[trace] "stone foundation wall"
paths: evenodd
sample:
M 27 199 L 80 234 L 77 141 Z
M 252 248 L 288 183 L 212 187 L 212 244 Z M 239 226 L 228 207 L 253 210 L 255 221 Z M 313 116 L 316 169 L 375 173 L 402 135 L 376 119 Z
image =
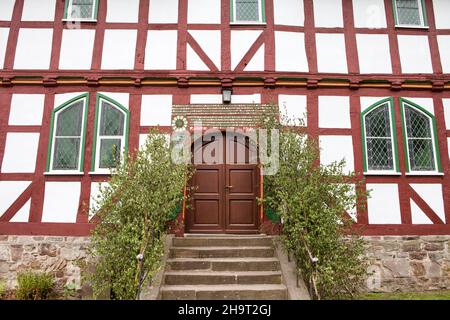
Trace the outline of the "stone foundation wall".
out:
M 450 236 L 381 236 L 379 237 L 366 237 L 367 243 L 367 252 L 370 264 L 369 271 L 372 274 L 368 277 L 367 286 L 370 291 L 379 292 L 410 291 L 420 291 L 444 289 L 450 289 Z

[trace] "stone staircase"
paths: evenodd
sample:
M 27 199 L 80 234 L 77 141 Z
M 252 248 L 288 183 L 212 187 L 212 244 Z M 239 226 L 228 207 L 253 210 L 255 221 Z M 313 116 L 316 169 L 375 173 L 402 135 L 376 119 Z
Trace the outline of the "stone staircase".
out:
M 196 300 L 245 300 L 288 299 L 288 292 L 283 280 L 279 259 L 275 255 L 272 238 L 264 235 L 243 236 L 239 235 L 187 235 L 183 238 L 174 238 L 170 250 L 164 273 L 162 286 L 160 290 L 160 299 L 167 300 L 178 300 L 183 299 Z

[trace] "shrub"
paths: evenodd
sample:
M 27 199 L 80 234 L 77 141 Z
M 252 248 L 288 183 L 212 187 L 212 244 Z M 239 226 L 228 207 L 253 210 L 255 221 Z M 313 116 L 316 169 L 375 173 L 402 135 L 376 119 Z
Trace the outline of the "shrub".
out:
M 44 300 L 49 299 L 50 295 L 53 291 L 54 287 L 54 278 L 51 274 L 39 273 L 28 271 L 19 274 L 17 279 L 18 283 L 18 287 L 16 291 L 16 298 L 19 300 Z
M 0 280 L 0 300 L 1 298 L 2 300 L 5 295 L 7 290 L 6 283 L 4 280 Z

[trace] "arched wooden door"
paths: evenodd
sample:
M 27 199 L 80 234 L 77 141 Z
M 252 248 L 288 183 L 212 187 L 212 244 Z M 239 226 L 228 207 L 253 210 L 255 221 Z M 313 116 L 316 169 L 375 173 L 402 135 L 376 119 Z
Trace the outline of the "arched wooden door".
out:
M 204 136 L 201 142 L 194 143 L 193 148 L 194 159 L 203 159 L 199 164 L 195 164 L 196 171 L 190 183 L 193 188 L 191 195 L 190 207 L 187 212 L 186 219 L 186 232 L 191 233 L 257 233 L 259 229 L 257 196 L 259 187 L 259 170 L 256 164 L 251 162 L 251 153 L 248 139 L 243 136 L 230 136 L 223 133 L 214 137 Z M 216 160 L 205 159 L 206 156 Z

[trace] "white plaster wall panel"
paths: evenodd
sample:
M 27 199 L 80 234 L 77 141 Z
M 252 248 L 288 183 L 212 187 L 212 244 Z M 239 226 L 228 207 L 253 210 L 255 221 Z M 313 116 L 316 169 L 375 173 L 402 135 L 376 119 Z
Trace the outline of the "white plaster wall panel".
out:
M 307 109 L 307 97 L 304 95 L 279 95 L 278 100 L 280 111 L 282 115 L 282 120 L 283 124 L 293 124 L 298 126 L 300 125 L 307 126 L 307 115 L 306 117 Z
M 177 30 L 169 30 L 155 31 L 151 30 L 153 31 L 148 31 L 147 41 L 145 55 L 145 60 L 144 64 L 146 70 L 171 70 L 176 69 L 177 49 Z
M 178 23 L 178 6 L 179 0 L 150 0 L 149 13 L 149 23 Z
M 319 118 L 319 128 L 351 128 L 350 111 L 350 100 L 348 96 L 319 96 L 318 100 Z
M 316 43 L 318 72 L 337 73 L 347 73 L 347 61 L 344 34 L 328 34 L 316 34 Z
M 95 30 L 85 29 L 64 29 L 63 31 L 59 65 L 59 69 L 64 70 L 87 70 L 91 69 L 92 60 L 95 35 Z
M 402 73 L 433 73 L 430 50 L 428 40 L 428 36 L 398 35 L 398 41 L 400 58 L 401 66 Z
M 9 221 L 10 222 L 16 223 L 23 222 L 27 222 L 29 221 L 29 217 L 31 204 L 31 200 L 28 200 L 22 207 Z
M 275 47 L 276 51 L 275 64 L 276 71 L 308 72 L 308 65 L 305 48 L 304 35 L 303 33 L 287 32 L 275 31 Z
M 15 125 L 19 126 L 24 125 L 34 125 L 38 126 L 42 124 L 44 106 L 45 94 L 13 94 L 12 96 L 10 113 L 9 118 L 9 125 Z
M 11 20 L 15 2 L 15 0 L 1 0 L 0 3 L 0 21 L 9 21 Z
M 443 72 L 444 73 L 450 73 L 450 35 L 438 35 L 437 37 L 438 45 L 440 56 Z M 450 21 L 450 17 L 448 20 Z M 449 3 L 450 5 L 450 0 Z
M 221 24 L 221 0 L 188 0 L 188 24 Z
M 388 97 L 360 97 L 361 112 L 363 112 L 374 104 L 378 102 L 387 98 Z
M 1 196 L 0 201 L 0 218 L 25 190 L 32 182 L 26 181 L 0 181 L 0 192 Z
M 221 67 L 221 30 L 189 30 L 189 32 L 196 41 L 211 60 L 216 66 L 220 71 Z
M 172 95 L 142 95 L 141 114 L 141 126 L 171 126 L 172 108 Z
M 81 182 L 45 182 L 45 190 L 44 203 L 42 215 L 42 222 L 51 223 L 75 223 L 77 215 L 79 204 L 81 188 Z
M 304 24 L 304 7 L 303 0 L 273 0 L 274 14 L 274 23 L 278 25 L 303 26 Z
M 231 30 L 231 69 L 234 70 L 239 63 L 250 48 L 260 35 L 263 32 L 259 30 L 251 30 L 239 31 Z
M 190 97 L 190 103 L 193 104 L 221 104 L 223 103 L 221 94 L 192 94 Z
M 86 92 L 72 92 L 68 93 L 60 94 L 55 94 L 54 107 L 55 108 L 59 107 L 60 106 L 66 102 L 85 93 Z
M 6 53 L 7 45 L 9 34 L 9 28 L 0 28 L 0 69 L 2 69 L 4 65 L 4 62 Z
M 401 219 L 398 184 L 366 184 L 366 189 L 371 192 L 368 201 L 368 218 L 369 224 L 401 224 Z
M 410 97 L 406 97 L 404 98 L 416 104 L 417 104 L 422 107 L 430 113 L 434 115 L 435 114 L 434 109 L 434 105 L 433 98 L 420 98 Z
M 93 218 L 95 214 L 95 210 L 96 210 L 99 203 L 100 198 L 99 197 L 101 194 L 100 190 L 104 190 L 104 189 L 109 187 L 109 183 L 105 182 L 100 183 L 98 182 L 92 182 L 91 185 L 90 201 L 89 220 Z
M 243 71 L 264 71 L 265 69 L 265 48 L 264 43 L 257 51 L 245 67 Z
M 260 104 L 261 102 L 261 95 L 259 94 L 251 94 L 249 95 L 232 95 L 231 99 L 231 103 L 234 104 Z
M 334 162 L 338 162 L 344 159 L 346 163 L 343 169 L 344 173 L 349 173 L 354 171 L 354 165 L 353 144 L 351 136 L 319 136 L 319 145 L 321 150 L 320 155 L 320 161 L 321 165 L 329 165 Z
M 316 27 L 343 27 L 343 19 L 342 0 L 313 0 L 314 14 L 314 21 Z
M 354 21 L 355 27 L 360 28 L 386 28 L 387 25 L 386 20 L 386 13 L 384 4 L 384 0 L 363 0 L 365 1 L 357 0 L 353 0 L 353 5 Z
M 188 43 L 186 49 L 186 66 L 187 70 L 205 71 L 209 71 L 210 69 L 209 68 L 198 55 L 191 47 Z
M 98 92 L 98 93 L 108 97 L 116 101 L 121 104 L 124 108 L 129 109 L 129 103 L 130 95 L 129 93 L 111 92 Z
M 107 0 L 107 11 L 106 22 L 117 23 L 138 23 L 139 7 L 139 0 Z
M 137 30 L 105 30 L 102 58 L 102 69 L 134 69 Z
M 433 223 L 420 208 L 411 198 L 410 200 L 411 212 L 412 224 L 433 224 Z
M 443 188 L 441 184 L 409 184 L 417 193 L 429 206 L 441 219 L 445 223 L 446 223 L 444 207 L 443 192 L 442 188 Z
M 446 129 L 449 130 L 450 130 L 450 99 L 442 99 L 444 112 L 445 121 L 446 125 Z
M 56 0 L 24 0 L 22 15 L 22 21 L 54 21 L 55 17 Z
M 359 64 L 361 73 L 375 74 L 386 73 L 392 73 L 391 59 L 390 54 L 388 35 L 370 34 L 357 34 L 356 36 Z
M 39 133 L 8 133 L 6 139 L 6 144 L 4 156 L 1 171 L 3 173 L 34 173 L 35 169 L 37 152 L 38 151 Z
M 50 63 L 52 44 L 53 29 L 30 29 L 22 28 L 19 32 L 18 41 L 16 49 L 14 67 L 16 69 L 49 69 Z
M 433 0 L 433 9 L 435 17 L 435 24 L 437 29 L 450 29 L 450 22 L 449 15 L 448 15 L 450 11 L 450 1 L 446 0 Z

